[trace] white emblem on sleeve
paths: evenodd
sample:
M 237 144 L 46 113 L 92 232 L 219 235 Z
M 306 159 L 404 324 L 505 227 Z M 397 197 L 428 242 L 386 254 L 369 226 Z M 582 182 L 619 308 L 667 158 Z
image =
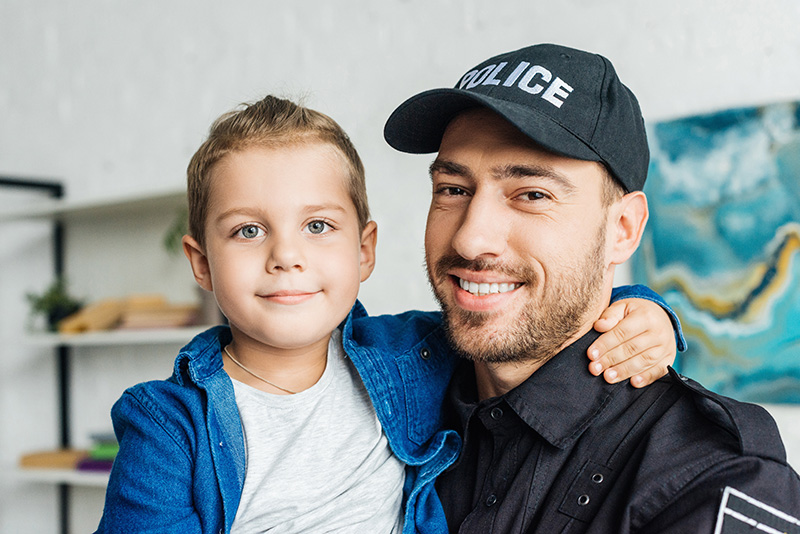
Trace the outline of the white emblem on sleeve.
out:
M 714 534 L 748 534 L 756 532 L 771 534 L 800 534 L 800 520 L 760 501 L 740 491 L 727 486 L 724 491 L 718 514 Z

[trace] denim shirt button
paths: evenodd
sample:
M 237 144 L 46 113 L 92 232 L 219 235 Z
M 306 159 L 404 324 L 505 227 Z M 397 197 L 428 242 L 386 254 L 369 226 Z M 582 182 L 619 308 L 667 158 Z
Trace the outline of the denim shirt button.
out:
M 224 442 L 220 441 L 219 443 L 219 447 L 222 448 L 224 447 Z
M 493 506 L 497 501 L 498 500 L 496 495 L 494 494 L 490 494 L 486 500 L 486 506 L 489 507 Z
M 490 411 L 490 415 L 493 420 L 499 420 L 503 417 L 504 413 L 502 409 L 499 407 L 495 407 Z
M 420 357 L 424 360 L 429 360 L 431 356 L 431 351 L 427 348 L 421 348 L 419 352 Z

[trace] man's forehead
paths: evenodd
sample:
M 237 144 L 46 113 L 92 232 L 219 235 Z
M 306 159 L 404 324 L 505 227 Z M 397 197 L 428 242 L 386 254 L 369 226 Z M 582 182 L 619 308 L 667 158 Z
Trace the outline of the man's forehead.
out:
M 469 172 L 469 155 L 478 155 L 488 163 L 492 174 L 500 178 L 506 178 L 534 176 L 557 179 L 566 183 L 575 183 L 570 177 L 576 172 L 582 176 L 594 175 L 599 182 L 604 177 L 605 171 L 602 165 L 595 161 L 581 160 L 561 155 L 545 148 L 528 137 L 500 115 L 488 109 L 477 107 L 462 112 L 453 119 L 446 128 L 438 154 L 431 167 L 431 172 L 446 169 L 463 175 Z

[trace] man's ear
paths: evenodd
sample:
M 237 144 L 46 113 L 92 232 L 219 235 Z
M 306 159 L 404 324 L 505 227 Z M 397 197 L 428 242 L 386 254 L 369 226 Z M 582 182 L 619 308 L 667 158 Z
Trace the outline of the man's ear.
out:
M 614 218 L 610 221 L 610 263 L 616 265 L 623 263 L 633 254 L 638 247 L 649 215 L 647 200 L 645 194 L 639 190 L 625 195 L 609 209 L 609 215 Z
M 367 280 L 373 271 L 375 266 L 376 256 L 377 230 L 377 224 L 373 221 L 369 221 L 362 232 L 361 236 L 360 255 L 360 281 L 363 282 Z
M 184 235 L 182 239 L 183 250 L 190 263 L 194 277 L 200 287 L 208 291 L 213 291 L 209 262 L 204 252 L 203 248 L 192 236 Z

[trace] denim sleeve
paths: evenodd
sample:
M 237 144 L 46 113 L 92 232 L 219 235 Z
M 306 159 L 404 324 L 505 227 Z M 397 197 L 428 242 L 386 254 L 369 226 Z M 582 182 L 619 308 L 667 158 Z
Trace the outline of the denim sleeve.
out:
M 659 294 L 653 291 L 645 285 L 638 285 L 623 286 L 613 289 L 611 297 L 612 302 L 625 299 L 634 298 L 638 298 L 651 301 L 661 306 L 670 317 L 675 333 L 676 342 L 678 351 L 682 352 L 686 350 L 686 344 L 679 319 L 675 313 Z
M 112 417 L 120 448 L 114 462 L 108 485 L 103 515 L 97 533 L 159 532 L 202 533 L 201 520 L 192 504 L 192 474 L 191 461 L 186 451 L 163 425 L 163 418 L 154 413 L 133 394 L 126 392 L 112 408 Z

